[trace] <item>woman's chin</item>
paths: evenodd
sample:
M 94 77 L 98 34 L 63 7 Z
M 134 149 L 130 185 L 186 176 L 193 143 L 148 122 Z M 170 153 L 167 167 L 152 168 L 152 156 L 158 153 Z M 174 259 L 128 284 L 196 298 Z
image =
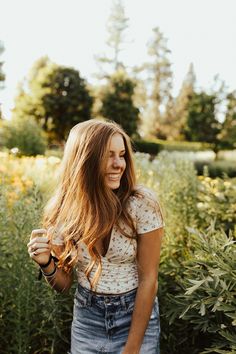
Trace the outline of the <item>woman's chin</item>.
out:
M 109 188 L 114 189 L 114 190 L 119 188 L 120 184 L 120 180 L 118 181 L 108 181 L 107 184 Z

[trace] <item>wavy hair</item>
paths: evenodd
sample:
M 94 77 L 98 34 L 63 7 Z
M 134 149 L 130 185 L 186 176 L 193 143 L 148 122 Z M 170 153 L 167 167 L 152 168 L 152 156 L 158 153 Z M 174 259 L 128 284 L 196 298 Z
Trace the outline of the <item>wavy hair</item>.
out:
M 86 276 L 90 283 L 92 289 L 95 288 L 101 273 L 101 257 L 96 249 L 95 244 L 99 239 L 103 239 L 110 234 L 115 223 L 119 230 L 128 237 L 133 237 L 124 233 L 120 225 L 121 220 L 127 224 L 135 235 L 135 228 L 127 207 L 127 202 L 129 198 L 135 191 L 135 176 L 131 143 L 129 137 L 119 125 L 113 122 L 109 122 L 94 120 L 91 120 L 75 125 L 71 130 L 66 144 L 62 161 L 60 167 L 59 178 L 57 187 L 53 196 L 47 204 L 44 211 L 43 226 L 49 230 L 49 239 L 52 240 L 60 231 L 60 236 L 63 236 L 64 244 L 64 251 L 58 256 L 59 260 L 58 265 L 66 271 L 70 271 L 76 263 L 79 249 L 79 243 L 84 242 L 92 259 L 86 269 Z M 115 191 L 108 187 L 105 182 L 105 173 L 111 138 L 116 133 L 121 134 L 124 139 L 126 167 L 121 179 L 119 188 Z M 88 278 L 95 264 L 97 268 L 93 279 Z

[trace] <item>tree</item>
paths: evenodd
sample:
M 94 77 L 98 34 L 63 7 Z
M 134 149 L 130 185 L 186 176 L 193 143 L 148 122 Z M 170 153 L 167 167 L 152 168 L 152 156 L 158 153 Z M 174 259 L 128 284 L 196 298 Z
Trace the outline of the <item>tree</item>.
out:
M 187 74 L 183 82 L 182 86 L 178 95 L 175 101 L 175 105 L 176 129 L 177 136 L 175 137 L 179 140 L 183 140 L 185 139 L 184 132 L 186 129 L 188 112 L 188 108 L 189 102 L 191 99 L 195 91 L 196 77 L 194 70 L 193 64 L 191 63 Z
M 144 124 L 150 135 L 154 135 L 163 138 L 167 138 L 164 125 L 172 121 L 174 116 L 173 111 L 172 82 L 172 75 L 171 64 L 169 58 L 170 51 L 167 46 L 167 40 L 158 27 L 153 29 L 153 37 L 148 44 L 148 53 L 152 59 L 150 62 L 144 63 L 141 67 L 136 69 L 137 72 L 145 72 L 147 88 L 148 102 L 147 106 L 148 106 Z
M 133 104 L 133 96 L 135 84 L 127 75 L 123 70 L 120 70 L 111 77 L 109 82 L 105 88 L 104 93 L 102 99 L 102 103 L 101 114 L 106 118 L 114 121 L 121 125 L 128 135 L 132 136 L 136 134 L 137 130 L 139 111 Z
M 192 141 L 196 141 L 207 142 L 216 144 L 218 141 L 217 136 L 220 130 L 220 125 L 219 121 L 215 118 L 215 106 L 217 102 L 217 97 L 214 95 L 210 95 L 204 92 L 194 93 L 191 98 L 188 105 L 187 126 L 185 133 L 188 140 Z
M 30 156 L 33 155 L 44 154 L 47 144 L 47 140 L 45 134 L 42 129 L 39 125 L 34 119 L 27 117 L 21 118 L 16 118 L 9 120 L 4 120 L 2 126 L 0 130 L 0 137 L 1 143 L 9 149 L 16 148 L 18 149 L 18 153 L 21 154 Z
M 123 45 L 125 42 L 125 32 L 128 27 L 128 23 L 129 19 L 125 15 L 125 10 L 123 4 L 121 0 L 115 0 L 113 2 L 110 17 L 109 17 L 107 26 L 108 36 L 106 43 L 108 47 L 108 55 L 104 54 L 96 57 L 96 60 L 100 70 L 101 74 L 97 75 L 100 78 L 109 78 L 110 75 L 120 69 L 125 67 L 124 63 L 121 61 L 120 54 L 123 49 Z
M 236 91 L 233 91 L 227 95 L 227 108 L 226 112 L 225 119 L 222 125 L 222 130 L 220 134 L 220 138 L 221 144 L 223 147 L 230 148 L 236 148 Z
M 0 62 L 0 89 L 4 88 L 3 87 L 3 84 L 5 80 L 5 75 L 2 69 L 3 63 L 4 62 Z M 0 56 L 3 53 L 4 49 L 4 47 L 2 41 L 0 41 Z M 2 118 L 1 107 L 1 102 L 0 105 L 0 119 Z
M 91 112 L 93 101 L 86 86 L 86 82 L 80 75 L 78 71 L 72 68 L 60 66 L 52 62 L 47 58 L 40 58 L 35 64 L 29 74 L 28 81 L 26 84 L 26 88 L 22 85 L 16 98 L 15 103 L 15 107 L 13 111 L 13 116 L 31 116 L 35 118 L 49 135 L 51 141 L 53 140 L 60 141 L 65 140 L 69 131 L 75 124 L 91 118 Z

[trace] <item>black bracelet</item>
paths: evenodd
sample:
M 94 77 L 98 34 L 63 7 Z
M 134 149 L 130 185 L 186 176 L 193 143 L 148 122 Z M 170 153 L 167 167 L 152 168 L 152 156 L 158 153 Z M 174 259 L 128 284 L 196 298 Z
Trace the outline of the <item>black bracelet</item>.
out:
M 51 262 L 52 258 L 56 264 L 57 261 L 58 263 L 58 258 L 54 256 L 53 257 L 51 253 L 50 256 L 48 263 L 44 265 L 39 265 L 40 267 L 39 266 L 39 271 L 37 279 L 40 280 L 42 279 L 43 271 L 42 269 L 47 267 Z
M 56 264 L 52 272 L 50 273 L 44 273 L 42 270 L 42 274 L 47 277 L 51 277 L 52 276 L 56 273 L 57 268 Z
M 50 252 L 50 257 L 47 263 L 42 265 L 40 264 L 39 263 L 40 268 L 46 268 L 48 266 L 50 266 L 48 265 L 52 262 L 51 261 L 53 258 L 52 254 Z

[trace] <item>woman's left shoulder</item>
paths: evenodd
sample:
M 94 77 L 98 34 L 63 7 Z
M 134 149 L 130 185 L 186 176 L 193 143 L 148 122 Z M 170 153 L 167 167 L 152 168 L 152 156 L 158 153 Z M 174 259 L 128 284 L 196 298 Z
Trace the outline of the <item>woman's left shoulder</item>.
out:
M 137 228 L 137 232 L 141 234 L 164 226 L 163 214 L 158 199 L 157 193 L 151 189 L 147 187 L 142 185 L 138 185 L 135 190 L 133 197 L 133 201 L 135 204 L 135 209 Z

